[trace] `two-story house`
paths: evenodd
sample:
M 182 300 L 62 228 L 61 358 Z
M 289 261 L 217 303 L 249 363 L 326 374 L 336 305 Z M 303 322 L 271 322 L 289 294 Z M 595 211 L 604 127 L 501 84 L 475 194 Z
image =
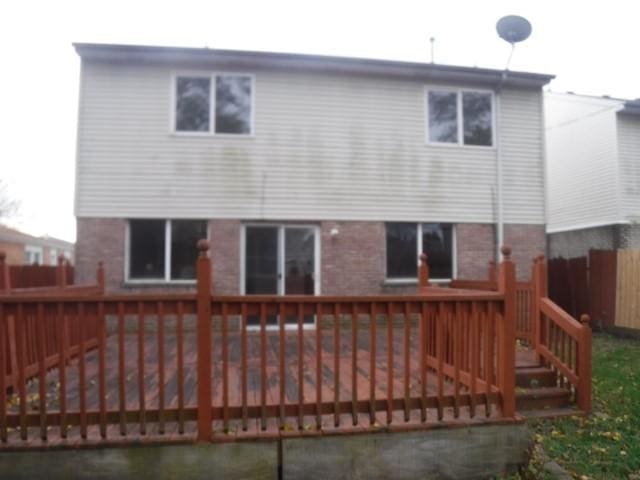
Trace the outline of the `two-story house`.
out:
M 547 136 L 547 163 L 549 251 L 552 256 L 576 257 L 586 255 L 589 249 L 639 248 L 640 243 L 640 102 L 606 97 L 599 97 L 562 93 L 546 93 L 545 98 L 545 109 Z
M 542 88 L 553 77 L 546 75 L 475 68 L 431 64 L 308 55 L 202 49 L 88 44 L 75 44 L 81 63 L 75 212 L 77 217 L 77 281 L 91 281 L 97 260 L 105 260 L 108 288 L 187 285 L 193 282 L 197 238 L 210 238 L 215 293 L 312 294 L 372 294 L 395 291 L 416 281 L 418 253 L 427 251 L 433 280 L 485 277 L 487 261 L 496 258 L 499 239 L 512 246 L 521 276 L 528 276 L 531 257 L 545 250 L 545 225 Z

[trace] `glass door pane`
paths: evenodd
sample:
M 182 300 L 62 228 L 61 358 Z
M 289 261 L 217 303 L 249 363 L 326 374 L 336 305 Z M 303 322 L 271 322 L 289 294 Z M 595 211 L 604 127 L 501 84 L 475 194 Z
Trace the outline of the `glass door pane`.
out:
M 284 257 L 284 291 L 285 295 L 315 295 L 315 229 L 310 227 L 285 227 Z M 310 315 L 304 318 L 305 323 L 313 323 L 313 316 Z M 287 323 L 296 323 L 297 319 L 293 317 L 285 319 Z
M 263 295 L 275 295 L 279 293 L 278 288 L 279 281 L 278 262 L 278 227 L 272 226 L 247 226 L 245 232 L 245 293 L 250 295 L 254 294 Z M 247 319 L 248 325 L 259 325 L 260 321 L 259 316 L 251 316 Z M 277 316 L 268 316 L 267 323 L 273 325 L 277 324 Z

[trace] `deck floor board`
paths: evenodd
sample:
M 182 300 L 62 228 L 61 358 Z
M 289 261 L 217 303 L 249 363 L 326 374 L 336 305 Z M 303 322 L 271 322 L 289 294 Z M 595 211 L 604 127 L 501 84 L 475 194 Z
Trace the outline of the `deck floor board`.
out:
M 303 378 L 299 379 L 298 329 L 287 330 L 285 334 L 285 404 L 298 405 L 299 382 L 303 382 L 304 404 L 315 404 L 318 386 L 321 390 L 323 402 L 333 402 L 335 393 L 334 332 L 332 328 L 322 330 L 322 385 L 317 386 L 316 355 L 316 331 L 307 329 L 303 330 Z M 361 326 L 358 331 L 355 373 L 352 362 L 351 331 L 342 329 L 340 336 L 339 379 L 339 400 L 352 402 L 352 375 L 356 375 L 357 401 L 368 401 L 370 393 L 371 334 L 368 328 Z M 303 415 L 303 427 L 299 429 L 297 415 L 287 417 L 281 430 L 278 417 L 269 417 L 264 431 L 260 418 L 248 418 L 247 429 L 243 431 L 241 419 L 232 419 L 225 433 L 221 416 L 214 417 L 214 438 L 223 441 L 236 439 L 295 434 L 317 434 L 315 409 Z M 62 446 L 104 443 L 97 425 L 89 425 L 87 440 L 80 438 L 79 426 L 69 426 L 67 439 L 61 438 L 59 425 L 48 426 L 46 442 L 40 440 L 40 427 L 28 427 L 28 441 L 19 440 L 19 429 L 9 429 L 9 442 L 0 445 L 0 450 L 17 444 L 25 447 Z M 121 436 L 119 423 L 108 425 L 106 441 L 116 443 L 120 441 L 179 440 L 193 440 L 196 430 L 195 421 L 185 421 L 185 434 L 178 434 L 178 422 L 166 420 L 164 435 L 159 432 L 157 422 L 146 421 L 147 434 L 141 434 L 139 423 L 127 423 L 127 436 Z M 147 411 L 159 407 L 158 342 L 157 332 L 144 333 L 144 400 Z M 164 409 L 178 408 L 178 371 L 176 334 L 167 328 L 164 334 Z M 357 425 L 353 425 L 353 413 L 350 405 L 341 409 L 340 426 L 334 426 L 334 415 L 322 414 L 322 432 L 355 432 L 387 426 L 386 411 L 377 411 L 373 425 L 368 413 L 358 412 Z M 242 354 L 240 333 L 236 331 L 228 334 L 228 397 L 230 407 L 242 407 Z M 125 336 L 125 397 L 127 410 L 134 411 L 139 409 L 138 353 L 138 335 L 128 332 Z M 267 404 L 277 409 L 280 404 L 279 331 L 268 331 L 266 337 L 266 384 Z M 247 407 L 260 406 L 261 372 L 260 346 L 262 341 L 258 331 L 247 334 Z M 106 405 L 107 411 L 117 411 L 119 407 L 118 336 L 114 334 L 107 337 L 105 354 Z M 195 332 L 184 332 L 184 406 L 193 410 L 196 406 L 196 363 L 197 357 Z M 388 377 L 387 328 L 378 328 L 376 338 L 375 395 L 377 399 L 386 398 Z M 395 327 L 393 334 L 393 398 L 404 398 L 404 358 L 403 327 Z M 99 410 L 98 370 L 98 349 L 86 353 L 86 401 L 89 412 Z M 213 353 L 213 380 L 212 403 L 214 408 L 222 406 L 223 365 L 222 361 L 221 332 L 214 331 L 212 343 Z M 66 400 L 68 415 L 79 410 L 79 358 L 73 358 L 66 367 Z M 412 327 L 410 349 L 410 394 L 417 398 L 421 391 L 419 360 L 416 328 Z M 58 368 L 53 368 L 46 373 L 47 413 L 59 413 L 60 380 Z M 483 404 L 477 404 L 475 418 L 470 418 L 468 408 L 460 408 L 459 418 L 455 418 L 451 407 L 444 408 L 444 420 L 471 423 L 486 421 Z M 28 413 L 38 413 L 38 378 L 34 377 L 27 385 Z M 404 422 L 404 410 L 393 411 L 393 424 L 409 426 L 420 425 L 420 409 L 411 409 L 409 422 Z M 519 348 L 517 352 L 517 366 L 535 364 L 535 357 L 527 349 Z M 427 394 L 437 394 L 437 376 L 429 370 L 427 377 Z M 8 397 L 8 415 L 20 413 L 16 393 Z M 426 421 L 438 423 L 436 409 L 429 408 Z M 452 383 L 445 383 L 445 394 L 453 393 Z M 492 420 L 497 418 L 496 408 L 492 408 Z

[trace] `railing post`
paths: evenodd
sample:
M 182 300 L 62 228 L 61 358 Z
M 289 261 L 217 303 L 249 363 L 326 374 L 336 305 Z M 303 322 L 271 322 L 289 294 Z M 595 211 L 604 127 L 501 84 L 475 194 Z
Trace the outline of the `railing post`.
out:
M 429 286 L 429 267 L 427 261 L 427 255 L 424 253 L 422 253 L 419 258 L 420 259 L 419 274 L 419 284 L 420 290 L 424 288 Z
M 211 315 L 211 290 L 212 284 L 210 259 L 208 256 L 209 242 L 203 239 L 198 241 L 197 278 L 197 430 L 197 440 L 201 442 L 211 441 L 212 435 L 212 338 Z
M 541 311 L 540 309 L 541 299 L 548 296 L 547 273 L 547 267 L 544 255 L 540 254 L 534 260 L 532 271 L 532 312 L 531 310 L 533 337 L 533 347 L 537 352 L 540 344 L 543 343 L 542 335 L 543 333 L 541 326 Z
M 56 280 L 57 286 L 61 287 L 65 287 L 67 283 L 66 272 L 66 260 L 63 254 L 60 254 L 57 259 Z
M 0 252 L 0 280 L 1 282 L 0 291 L 5 292 L 9 292 L 10 288 L 10 284 L 9 267 L 6 262 L 6 252 Z
M 106 284 L 105 276 L 105 272 L 104 265 L 102 261 L 98 261 L 98 266 L 96 272 L 96 280 L 97 284 L 101 289 L 103 294 L 105 291 L 105 282 Z
M 591 390 L 592 386 L 592 333 L 590 325 L 590 317 L 584 313 L 580 318 L 582 326 L 580 337 L 580 342 L 578 343 L 577 366 L 578 379 L 577 398 L 577 404 L 579 408 L 585 412 L 589 412 L 591 409 L 592 394 Z
M 511 248 L 507 246 L 501 246 L 501 252 L 504 260 L 500 263 L 498 279 L 498 290 L 504 297 L 504 312 L 502 323 L 498 325 L 499 338 L 499 351 L 502 355 L 499 360 L 498 371 L 499 377 L 498 381 L 502 396 L 502 413 L 504 417 L 515 417 L 515 374 L 516 354 L 515 349 L 516 341 L 515 334 L 516 312 L 516 283 L 515 264 L 510 260 Z

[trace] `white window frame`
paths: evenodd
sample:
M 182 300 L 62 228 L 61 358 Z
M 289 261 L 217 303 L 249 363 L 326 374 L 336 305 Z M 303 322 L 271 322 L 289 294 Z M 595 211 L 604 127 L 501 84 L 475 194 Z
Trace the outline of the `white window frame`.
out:
M 58 262 L 57 256 L 58 254 L 57 249 L 51 248 L 49 250 L 49 264 L 53 266 L 56 266 Z
M 457 277 L 457 241 L 456 224 L 448 222 L 440 222 L 425 221 L 421 222 L 397 222 L 400 223 L 417 223 L 417 249 L 416 254 L 418 269 L 420 265 L 419 257 L 422 253 L 423 244 L 422 233 L 422 228 L 423 224 L 446 224 L 451 225 L 452 231 L 451 239 L 452 245 L 452 278 L 429 278 L 430 283 L 448 283 Z M 419 279 L 411 277 L 388 277 L 387 268 L 387 258 L 388 250 L 386 240 L 386 224 L 396 222 L 385 222 L 385 229 L 385 284 L 417 284 Z
M 24 251 L 27 256 L 28 260 L 26 263 L 28 265 L 34 265 L 32 264 L 40 265 L 44 265 L 44 251 L 43 247 L 30 245 L 25 245 Z M 34 262 L 34 256 L 38 256 Z
M 425 86 L 424 102 L 425 110 L 425 141 L 428 146 L 438 146 L 462 148 L 466 148 L 495 149 L 497 136 L 496 127 L 497 123 L 496 118 L 497 113 L 496 110 L 495 91 L 487 89 L 463 88 L 442 87 L 433 85 L 434 86 Z M 491 98 L 491 109 L 492 113 L 491 118 L 492 125 L 491 126 L 492 133 L 491 140 L 491 145 L 472 145 L 464 143 L 464 133 L 463 102 L 462 97 L 463 93 L 482 93 L 489 94 Z M 430 140 L 429 123 L 429 91 L 438 92 L 445 92 L 456 93 L 456 98 L 457 106 L 456 110 L 457 116 L 457 142 L 439 142 Z
M 143 218 L 132 218 L 127 220 L 125 232 L 125 249 L 124 276 L 126 284 L 135 284 L 139 285 L 144 284 L 158 284 L 195 285 L 197 282 L 197 276 L 193 279 L 171 279 L 171 222 L 185 220 L 206 222 L 207 227 L 206 232 L 206 238 L 210 239 L 210 223 L 207 219 L 197 218 L 184 218 L 165 219 Z M 163 278 L 149 278 L 143 279 L 130 277 L 130 269 L 131 253 L 130 249 L 131 243 L 131 221 L 138 220 L 157 220 L 165 222 L 165 249 L 164 254 L 165 270 Z
M 175 71 L 171 73 L 170 92 L 170 118 L 169 132 L 171 135 L 182 136 L 192 136 L 242 138 L 251 138 L 255 137 L 255 95 L 256 75 L 252 73 L 227 71 L 217 71 L 213 72 L 203 71 Z M 250 133 L 216 133 L 215 128 L 216 84 L 216 78 L 219 76 L 238 76 L 249 77 L 251 81 L 251 98 L 250 129 Z M 181 131 L 176 129 L 176 106 L 177 78 L 202 78 L 210 80 L 209 123 L 209 131 Z

